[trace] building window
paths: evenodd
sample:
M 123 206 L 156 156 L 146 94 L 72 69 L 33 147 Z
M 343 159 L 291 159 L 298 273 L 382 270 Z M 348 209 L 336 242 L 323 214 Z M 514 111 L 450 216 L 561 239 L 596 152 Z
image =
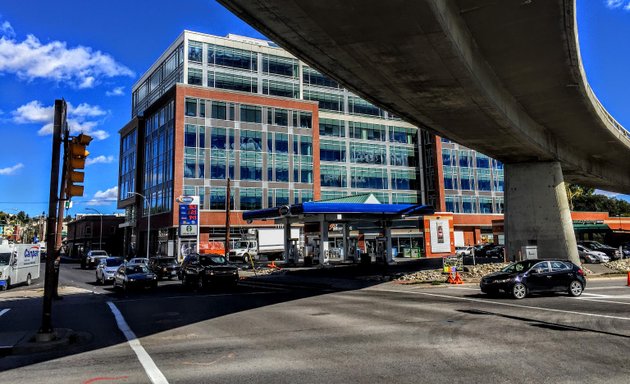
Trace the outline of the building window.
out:
M 417 182 L 417 175 L 415 170 L 391 170 L 391 188 L 398 190 L 416 190 L 419 186 Z
M 321 118 L 319 121 L 319 132 L 320 136 L 345 137 L 345 122 L 340 120 Z
M 189 41 L 188 53 L 188 57 L 189 61 L 191 61 L 201 63 L 202 61 L 203 56 L 202 51 L 203 47 L 202 43 L 194 41 Z
M 385 141 L 386 127 L 382 125 L 358 122 L 350 122 L 350 137 L 352 138 L 364 140 Z
M 211 111 L 211 118 L 223 120 L 228 120 L 227 115 L 227 107 L 226 103 L 222 102 L 212 102 Z
M 391 126 L 389 128 L 389 138 L 390 142 L 405 144 L 413 144 L 413 145 L 417 144 L 417 128 L 412 128 Z
M 251 93 L 258 93 L 258 88 L 256 78 L 231 74 L 216 72 L 208 72 L 208 87 L 241 91 Z
M 263 57 L 263 74 L 271 74 L 284 76 L 288 77 L 297 78 L 298 76 L 298 61 L 294 59 L 264 54 Z
M 479 212 L 485 214 L 490 214 L 494 211 L 493 210 L 492 198 L 480 197 L 479 200 Z
M 348 103 L 349 113 L 352 114 L 364 115 L 375 116 L 383 117 L 384 114 L 382 110 L 369 102 L 359 97 L 353 96 L 348 96 Z
M 308 85 L 317 86 L 331 88 L 335 89 L 340 88 L 339 84 L 334 80 L 330 78 L 311 68 L 305 66 L 303 69 L 303 84 Z
M 262 123 L 262 108 L 258 106 L 244 105 L 240 105 L 240 120 L 244 122 L 258 123 Z
M 197 116 L 197 99 L 186 98 L 185 101 L 185 115 L 188 116 L 192 117 Z
M 347 187 L 347 175 L 345 167 L 332 166 L 322 165 L 321 168 L 320 182 L 322 187 L 334 187 L 343 188 Z
M 372 164 L 376 164 L 381 165 L 385 164 L 386 153 L 386 149 L 384 145 L 370 144 L 357 143 L 351 142 L 350 145 L 351 162 L 355 163 Z
M 342 162 L 346 162 L 346 147 L 345 143 L 341 142 L 335 142 L 321 141 L 320 146 L 320 160 L 323 161 Z
M 233 48 L 225 47 L 209 44 L 208 47 L 208 64 L 213 65 L 222 66 L 253 71 L 257 71 L 257 54 L 254 52 Z
M 292 98 L 299 98 L 299 85 L 294 83 L 276 81 L 272 80 L 263 79 L 263 94 L 283 97 Z
M 288 111 L 284 109 L 274 109 L 274 114 L 273 112 L 274 120 L 274 125 L 283 126 L 285 127 L 288 126 Z
M 319 110 L 325 110 L 339 112 L 343 112 L 344 106 L 343 96 L 341 95 L 327 93 L 311 90 L 306 89 L 304 92 L 304 99 L 307 100 L 317 101 L 319 105 Z
M 240 132 L 240 144 L 239 148 L 243 151 L 249 151 L 262 152 L 262 132 L 258 131 L 242 130 Z
M 193 85 L 202 85 L 203 83 L 203 73 L 201 69 L 192 68 L 188 68 L 188 84 Z
M 351 172 L 352 188 L 384 189 L 387 189 L 387 174 L 385 169 L 376 168 L 370 169 L 366 169 L 352 168 Z
M 240 179 L 243 180 L 262 181 L 262 155 L 257 153 L 241 152 L 240 157 Z
M 258 188 L 240 188 L 240 210 L 253 210 L 262 208 L 262 190 Z

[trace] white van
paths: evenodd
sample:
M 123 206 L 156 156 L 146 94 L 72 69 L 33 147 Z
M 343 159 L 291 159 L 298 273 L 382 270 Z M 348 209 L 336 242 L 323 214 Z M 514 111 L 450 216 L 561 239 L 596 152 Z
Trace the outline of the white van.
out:
M 41 252 L 39 244 L 10 244 L 5 241 L 0 244 L 0 289 L 5 290 L 11 286 L 22 283 L 31 284 L 32 280 L 40 278 L 40 256 Z

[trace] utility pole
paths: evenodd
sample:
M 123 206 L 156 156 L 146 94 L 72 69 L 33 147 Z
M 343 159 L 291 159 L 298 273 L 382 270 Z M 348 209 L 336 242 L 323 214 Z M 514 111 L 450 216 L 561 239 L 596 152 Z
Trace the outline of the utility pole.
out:
M 227 181 L 226 207 L 226 220 L 225 229 L 226 233 L 225 244 L 224 248 L 226 260 L 229 260 L 230 242 L 230 207 L 231 195 L 230 178 L 228 178 Z
M 51 341 L 54 337 L 52 322 L 52 303 L 55 286 L 55 270 L 54 263 L 55 259 L 56 233 L 56 222 L 58 202 L 59 178 L 59 168 L 61 137 L 61 130 L 66 120 L 66 116 L 67 106 L 65 100 L 55 100 L 52 146 L 51 173 L 50 182 L 49 205 L 47 223 L 47 233 L 46 238 L 48 253 L 45 266 L 45 279 L 43 304 L 42 323 L 37 336 L 37 341 Z

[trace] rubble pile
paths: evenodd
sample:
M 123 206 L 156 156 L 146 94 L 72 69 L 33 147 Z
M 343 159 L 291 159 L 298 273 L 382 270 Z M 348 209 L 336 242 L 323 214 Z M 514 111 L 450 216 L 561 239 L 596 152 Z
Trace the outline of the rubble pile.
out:
M 624 273 L 630 271 L 630 259 L 621 259 L 602 264 L 606 267 Z
M 395 279 L 404 283 L 410 283 L 433 282 L 446 282 L 447 276 L 442 270 L 423 270 L 425 271 L 420 271 L 409 274 L 401 274 Z
M 464 266 L 464 272 L 462 275 L 463 279 L 470 278 L 480 278 L 488 274 L 499 271 L 509 265 L 508 263 L 494 263 L 490 264 L 480 264 L 473 266 Z

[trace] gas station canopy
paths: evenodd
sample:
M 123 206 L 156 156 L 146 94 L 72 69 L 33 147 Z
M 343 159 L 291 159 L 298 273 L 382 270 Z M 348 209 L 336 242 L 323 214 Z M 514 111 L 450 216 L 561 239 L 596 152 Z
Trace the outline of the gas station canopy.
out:
M 278 219 L 296 217 L 301 217 L 304 219 L 308 216 L 312 217 L 332 215 L 344 215 L 343 220 L 348 220 L 351 216 L 352 220 L 361 221 L 388 220 L 394 220 L 407 217 L 427 215 L 434 213 L 434 209 L 430 206 L 417 204 L 374 204 L 339 202 L 317 202 L 309 202 L 287 206 L 283 206 L 264 209 L 247 211 L 243 213 L 243 220 L 257 220 Z

